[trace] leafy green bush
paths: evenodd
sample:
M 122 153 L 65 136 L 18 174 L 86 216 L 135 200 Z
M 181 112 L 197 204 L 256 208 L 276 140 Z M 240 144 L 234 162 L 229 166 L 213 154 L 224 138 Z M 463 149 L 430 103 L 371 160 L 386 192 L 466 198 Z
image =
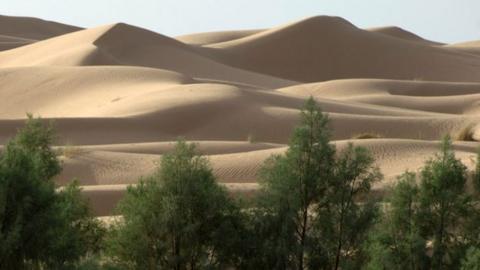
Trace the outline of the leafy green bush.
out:
M 355 264 L 356 260 L 360 258 L 359 251 L 366 234 L 376 215 L 376 206 L 370 203 L 359 204 L 358 198 L 367 196 L 373 183 L 381 178 L 381 174 L 373 165 L 373 158 L 366 149 L 349 145 L 346 150 L 336 155 L 336 149 L 330 142 L 330 131 L 328 127 L 328 117 L 321 112 L 314 100 L 310 97 L 301 113 L 301 124 L 295 130 L 287 151 L 284 155 L 273 156 L 265 163 L 260 175 L 262 187 L 256 212 L 256 226 L 253 231 L 260 240 L 257 247 L 256 268 L 261 269 L 327 269 L 344 269 Z
M 50 147 L 54 138 L 54 133 L 51 125 L 45 126 L 40 119 L 35 119 L 29 115 L 26 125 L 6 146 L 0 157 L 0 269 L 7 269 L 41 268 L 52 269 L 67 268 L 75 263 L 82 257 L 98 249 L 98 242 L 101 237 L 101 228 L 90 215 L 87 202 L 80 196 L 80 189 L 76 183 L 71 184 L 60 192 L 56 192 L 56 187 L 53 179 L 61 170 L 61 166 L 54 152 Z
M 239 234 L 235 231 L 239 224 L 239 211 L 224 189 L 217 184 L 207 160 L 196 154 L 194 145 L 179 141 L 173 153 L 164 155 L 161 161 L 161 165 L 153 175 L 143 179 L 135 186 L 130 186 L 125 197 L 120 204 L 118 210 L 124 217 L 113 226 L 108 242 L 109 253 L 115 261 L 125 269 L 155 269 L 159 268 L 184 269 L 211 269 L 212 267 L 223 268 L 234 263 L 235 236 Z

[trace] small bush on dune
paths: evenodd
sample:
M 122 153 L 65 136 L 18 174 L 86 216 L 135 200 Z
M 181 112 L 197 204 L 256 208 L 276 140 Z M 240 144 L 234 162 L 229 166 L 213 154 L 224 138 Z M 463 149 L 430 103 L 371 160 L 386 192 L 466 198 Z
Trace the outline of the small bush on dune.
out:
M 471 124 L 466 125 L 460 129 L 457 133 L 453 134 L 452 137 L 457 141 L 477 141 L 474 137 L 474 129 L 476 125 L 471 123 Z
M 384 138 L 384 136 L 380 134 L 377 133 L 365 132 L 363 133 L 356 134 L 351 137 L 351 139 L 373 139 Z
M 257 139 L 253 132 L 250 132 L 247 137 L 247 141 L 250 143 L 256 143 L 257 141 Z
M 80 147 L 69 143 L 70 144 L 65 144 L 65 145 L 58 148 L 58 154 L 66 158 L 72 158 L 77 157 L 85 152 L 85 150 Z

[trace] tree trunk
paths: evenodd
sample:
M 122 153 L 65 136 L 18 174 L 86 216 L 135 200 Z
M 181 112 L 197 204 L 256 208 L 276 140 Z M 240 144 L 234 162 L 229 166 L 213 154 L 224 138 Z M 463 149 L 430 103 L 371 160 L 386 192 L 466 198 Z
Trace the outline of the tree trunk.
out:
M 335 270 L 338 270 L 340 260 L 340 256 L 342 247 L 343 227 L 343 212 L 342 212 L 340 225 L 340 229 L 338 242 L 336 254 L 335 263 Z
M 445 217 L 443 206 L 443 202 L 442 204 L 440 218 L 439 231 L 438 229 L 437 238 L 438 244 L 435 244 L 434 249 L 434 253 L 433 255 L 436 262 L 437 268 L 438 266 L 440 270 L 442 265 L 443 254 L 440 253 L 440 251 L 443 251 L 443 243 L 444 225 L 445 227 L 444 221 Z
M 308 211 L 309 210 L 305 209 L 303 211 L 303 221 L 300 238 L 300 250 L 298 256 L 298 270 L 303 270 L 304 268 L 304 253 L 306 233 L 306 229 L 308 220 Z

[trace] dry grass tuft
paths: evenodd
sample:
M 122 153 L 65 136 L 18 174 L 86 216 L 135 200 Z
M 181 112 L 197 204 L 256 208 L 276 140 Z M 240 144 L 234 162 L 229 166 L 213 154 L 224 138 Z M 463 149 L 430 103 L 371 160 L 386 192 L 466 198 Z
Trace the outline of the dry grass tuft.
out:
M 373 139 L 386 138 L 383 135 L 376 133 L 369 132 L 366 132 L 362 133 L 356 134 L 351 137 L 351 139 Z
M 247 137 L 247 141 L 250 143 L 256 143 L 257 141 L 257 139 L 255 135 L 251 132 L 250 132 Z
M 73 158 L 78 156 L 84 153 L 86 151 L 80 147 L 71 144 L 67 144 L 59 148 L 58 154 L 66 158 Z
M 474 137 L 474 129 L 476 125 L 472 123 L 470 123 L 461 128 L 459 131 L 454 134 L 452 134 L 452 138 L 457 141 L 477 141 Z

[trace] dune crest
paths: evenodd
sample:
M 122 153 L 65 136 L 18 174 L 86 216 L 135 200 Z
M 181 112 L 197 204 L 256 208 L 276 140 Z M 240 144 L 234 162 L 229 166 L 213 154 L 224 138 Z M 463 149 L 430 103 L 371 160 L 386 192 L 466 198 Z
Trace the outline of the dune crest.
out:
M 393 37 L 409 41 L 416 42 L 426 45 L 443 45 L 443 43 L 427 40 L 411 32 L 396 26 L 387 26 L 385 27 L 370 28 L 366 30 L 377 33 L 379 33 Z
M 437 46 L 430 46 L 360 29 L 340 18 L 323 16 L 319 16 L 264 31 L 247 37 L 226 42 L 208 45 L 204 50 L 215 56 L 218 61 L 241 68 L 287 79 L 304 82 L 312 82 L 348 78 L 378 78 L 412 80 L 416 79 L 444 81 L 480 81 L 479 77 L 480 58 L 460 52 Z

